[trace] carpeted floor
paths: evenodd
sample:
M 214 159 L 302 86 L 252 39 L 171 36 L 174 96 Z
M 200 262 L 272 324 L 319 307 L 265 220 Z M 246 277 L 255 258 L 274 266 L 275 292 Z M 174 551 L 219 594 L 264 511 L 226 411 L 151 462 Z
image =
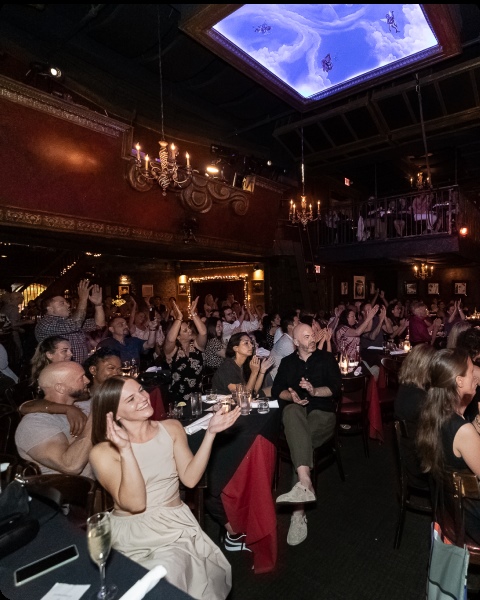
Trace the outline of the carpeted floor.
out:
M 370 441 L 370 458 L 365 458 L 360 436 L 342 436 L 342 458 L 347 481 L 342 482 L 334 463 L 319 475 L 316 504 L 307 512 L 309 534 L 307 540 L 295 547 L 287 546 L 286 539 L 290 518 L 288 510 L 281 508 L 277 509 L 278 531 L 278 560 L 276 570 L 270 574 L 258 575 L 253 574 L 251 554 L 245 552 L 225 553 L 233 568 L 233 588 L 228 600 L 285 600 L 388 600 L 420 600 L 425 598 L 426 577 L 429 551 L 430 516 L 408 512 L 400 550 L 393 550 L 393 542 L 398 513 L 396 493 L 396 474 L 392 444 L 392 428 L 389 424 L 386 433 L 386 441 L 383 445 Z M 290 489 L 290 477 L 287 464 L 282 469 L 278 494 Z M 206 531 L 218 544 L 218 528 L 207 516 Z

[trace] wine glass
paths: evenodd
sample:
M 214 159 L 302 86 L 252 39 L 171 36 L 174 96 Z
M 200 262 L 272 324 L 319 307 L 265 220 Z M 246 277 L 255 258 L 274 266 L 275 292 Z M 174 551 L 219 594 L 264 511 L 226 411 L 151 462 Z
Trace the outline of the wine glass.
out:
M 123 376 L 130 376 L 131 368 L 131 361 L 127 360 L 126 360 L 122 362 L 122 370 Z
M 106 586 L 105 577 L 105 568 L 107 559 L 111 549 L 111 529 L 110 514 L 107 512 L 102 512 L 93 515 L 87 519 L 87 540 L 89 553 L 91 558 L 99 567 L 100 573 L 101 587 L 98 593 L 92 596 L 92 600 L 112 600 L 116 595 L 118 587 L 114 585 Z

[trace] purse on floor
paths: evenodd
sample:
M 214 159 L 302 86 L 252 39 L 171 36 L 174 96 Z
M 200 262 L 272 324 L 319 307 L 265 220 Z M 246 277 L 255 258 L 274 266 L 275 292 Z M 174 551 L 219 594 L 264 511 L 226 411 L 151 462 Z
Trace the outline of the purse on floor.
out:
M 432 525 L 432 542 L 429 567 L 428 571 L 427 594 L 427 600 L 467 600 L 467 573 L 469 561 L 469 551 L 465 548 L 461 548 L 452 544 L 442 535 L 442 531 L 439 524 L 435 522 Z

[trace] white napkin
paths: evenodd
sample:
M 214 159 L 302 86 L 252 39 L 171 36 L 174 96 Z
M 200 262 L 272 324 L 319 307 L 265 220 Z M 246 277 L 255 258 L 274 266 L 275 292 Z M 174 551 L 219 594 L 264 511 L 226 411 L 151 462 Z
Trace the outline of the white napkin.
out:
M 398 350 L 394 351 L 392 351 L 391 350 L 390 355 L 399 355 L 406 354 L 406 351 L 402 350 Z
M 146 369 L 146 372 L 155 372 L 162 371 L 162 367 L 153 366 Z
M 383 350 L 383 347 L 374 346 L 370 346 L 366 349 L 371 350 Z
M 56 583 L 40 600 L 79 600 L 83 595 L 90 587 L 90 585 L 77 585 L 60 583 Z
M 162 565 L 157 565 L 132 586 L 119 600 L 141 600 L 158 582 L 161 579 L 166 575 L 167 571 Z
M 279 405 L 277 400 L 272 400 L 270 401 L 269 402 L 269 407 L 272 408 L 279 408 Z M 250 403 L 251 408 L 258 408 L 258 401 L 254 401 Z
M 213 413 L 210 413 L 203 416 L 191 424 L 184 427 L 187 434 L 188 435 L 194 434 L 202 429 L 206 430 L 208 428 L 209 420 L 213 417 Z

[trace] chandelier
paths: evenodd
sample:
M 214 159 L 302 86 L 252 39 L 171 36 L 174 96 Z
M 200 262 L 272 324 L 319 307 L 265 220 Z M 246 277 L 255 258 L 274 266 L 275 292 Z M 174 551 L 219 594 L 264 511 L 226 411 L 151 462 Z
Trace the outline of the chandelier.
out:
M 143 164 L 139 143 L 135 145 L 136 157 L 130 170 L 128 179 L 132 187 L 140 191 L 149 190 L 156 182 L 162 190 L 162 194 L 166 196 L 167 189 L 184 188 L 190 184 L 192 179 L 192 170 L 190 164 L 190 155 L 186 151 L 186 165 L 180 167 L 177 163 L 178 149 L 173 143 L 169 145 L 165 140 L 164 125 L 163 83 L 162 62 L 160 9 L 157 13 L 158 21 L 158 46 L 159 68 L 161 130 L 162 138 L 159 142 L 159 158 L 151 160 L 148 154 L 143 155 Z
M 433 267 L 431 264 L 430 266 L 426 263 L 421 263 L 420 266 L 416 264 L 415 263 L 413 268 L 415 277 L 424 280 L 429 278 L 433 276 Z
M 305 193 L 305 177 L 304 154 L 304 150 L 303 127 L 301 129 L 301 174 L 302 192 L 300 204 L 298 209 L 293 199 L 290 200 L 289 219 L 292 224 L 302 224 L 305 231 L 307 223 L 318 220 L 320 212 L 320 201 L 317 202 L 317 213 L 315 217 L 314 214 L 311 202 L 307 210 L 307 201 Z

